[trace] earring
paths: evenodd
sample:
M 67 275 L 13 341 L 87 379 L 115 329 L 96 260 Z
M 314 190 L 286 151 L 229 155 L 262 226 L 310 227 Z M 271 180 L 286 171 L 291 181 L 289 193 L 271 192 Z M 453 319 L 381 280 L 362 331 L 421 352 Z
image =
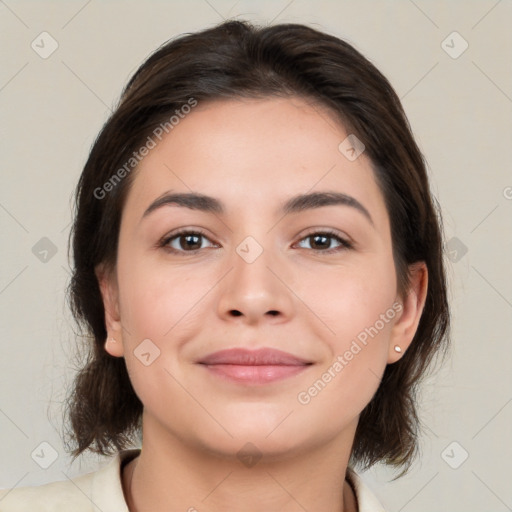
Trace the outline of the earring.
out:
M 117 342 L 114 338 L 109 336 L 107 339 L 107 342 L 115 343 Z
M 394 348 L 394 349 L 397 353 L 401 353 L 402 351 L 401 347 L 399 345 L 395 345 Z

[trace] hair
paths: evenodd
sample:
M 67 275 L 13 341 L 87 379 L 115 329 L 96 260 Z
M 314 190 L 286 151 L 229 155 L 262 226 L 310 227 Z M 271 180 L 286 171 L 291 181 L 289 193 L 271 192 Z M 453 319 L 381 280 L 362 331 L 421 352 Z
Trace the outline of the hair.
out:
M 69 440 L 67 448 L 75 458 L 87 449 L 106 456 L 130 447 L 141 430 L 142 404 L 131 385 L 124 358 L 111 357 L 103 347 L 107 336 L 104 307 L 95 270 L 99 265 L 115 270 L 121 215 L 135 172 L 126 172 L 104 194 L 117 169 L 120 177 L 120 171 L 159 126 L 169 126 L 169 117 L 193 99 L 198 102 L 238 98 L 301 97 L 327 108 L 342 124 L 348 133 L 353 134 L 364 144 L 389 215 L 398 292 L 404 297 L 410 285 L 410 264 L 423 261 L 428 268 L 428 287 L 425 305 L 412 343 L 400 360 L 387 366 L 377 391 L 360 415 L 351 454 L 351 464 L 367 468 L 379 461 L 407 471 L 418 450 L 418 435 L 421 426 L 416 405 L 418 384 L 437 355 L 445 353 L 449 342 L 450 318 L 443 255 L 443 238 L 440 208 L 430 191 L 425 161 L 415 141 L 400 101 L 389 82 L 373 64 L 346 41 L 301 24 L 285 24 L 257 27 L 245 21 L 231 20 L 195 33 L 188 33 L 165 43 L 144 62 L 129 80 L 113 113 L 103 126 L 92 147 L 76 188 L 74 221 L 70 235 L 74 264 L 68 295 L 73 316 L 86 335 L 87 359 L 77 373 L 66 401 Z

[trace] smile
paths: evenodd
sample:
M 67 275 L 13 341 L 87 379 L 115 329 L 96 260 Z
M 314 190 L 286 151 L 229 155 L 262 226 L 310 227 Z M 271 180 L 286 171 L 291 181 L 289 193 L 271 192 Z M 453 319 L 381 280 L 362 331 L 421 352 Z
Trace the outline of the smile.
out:
M 197 361 L 213 374 L 226 379 L 245 384 L 264 384 L 284 379 L 300 373 L 314 363 L 285 352 L 273 349 L 264 348 L 258 350 L 236 349 L 229 349 L 213 353 Z

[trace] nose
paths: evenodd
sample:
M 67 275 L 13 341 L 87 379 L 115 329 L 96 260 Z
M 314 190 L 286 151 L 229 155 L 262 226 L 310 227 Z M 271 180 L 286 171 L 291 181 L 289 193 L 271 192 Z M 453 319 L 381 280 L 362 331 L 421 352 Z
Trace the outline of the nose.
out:
M 293 293 L 287 285 L 291 279 L 287 270 L 284 259 L 259 245 L 254 240 L 248 239 L 248 241 L 239 245 L 230 260 L 230 271 L 220 283 L 220 298 L 218 304 L 218 313 L 223 318 L 229 320 L 240 317 L 238 321 L 249 325 L 253 325 L 263 322 L 279 323 L 290 320 L 293 313 Z

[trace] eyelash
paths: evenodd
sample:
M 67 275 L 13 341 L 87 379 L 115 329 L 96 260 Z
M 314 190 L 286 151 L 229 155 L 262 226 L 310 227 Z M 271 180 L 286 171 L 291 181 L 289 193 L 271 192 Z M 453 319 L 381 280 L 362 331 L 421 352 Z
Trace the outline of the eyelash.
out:
M 324 254 L 330 254 L 337 253 L 344 250 L 353 249 L 353 244 L 347 240 L 339 236 L 336 232 L 327 229 L 320 231 L 314 231 L 309 233 L 300 239 L 299 242 L 303 241 L 316 235 L 322 235 L 334 239 L 341 244 L 340 246 L 332 249 L 323 250 L 315 249 L 310 249 L 317 253 Z M 194 254 L 203 249 L 196 249 L 189 251 L 180 250 L 168 247 L 168 244 L 173 240 L 185 235 L 199 235 L 211 241 L 205 233 L 198 229 L 194 230 L 189 230 L 185 229 L 169 235 L 167 235 L 160 240 L 158 247 L 162 248 L 174 254 Z

